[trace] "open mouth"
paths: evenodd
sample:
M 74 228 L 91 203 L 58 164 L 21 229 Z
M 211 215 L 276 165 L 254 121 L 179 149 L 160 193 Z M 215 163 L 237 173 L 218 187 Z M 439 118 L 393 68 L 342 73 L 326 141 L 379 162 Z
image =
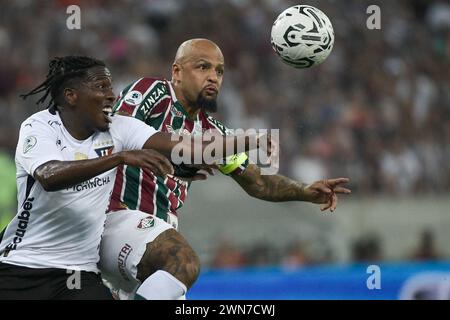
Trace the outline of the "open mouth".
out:
M 111 106 L 107 106 L 102 109 L 103 113 L 107 116 L 111 114 L 112 112 L 112 108 Z
M 105 119 L 107 123 L 111 123 L 112 122 L 110 116 L 112 116 L 112 110 L 113 112 L 112 106 L 106 106 L 104 107 L 103 107 L 102 111 L 104 115 Z

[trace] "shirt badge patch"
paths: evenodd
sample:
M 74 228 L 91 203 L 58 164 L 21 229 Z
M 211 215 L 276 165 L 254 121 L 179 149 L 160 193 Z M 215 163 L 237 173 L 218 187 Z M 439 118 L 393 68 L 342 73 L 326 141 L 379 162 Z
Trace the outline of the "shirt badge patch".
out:
M 111 155 L 114 148 L 114 146 L 108 146 L 104 147 L 95 149 L 95 151 L 99 157 L 101 157 Z
M 143 100 L 143 96 L 142 96 L 141 92 L 133 90 L 127 93 L 124 98 L 124 101 L 129 105 L 135 106 L 140 104 Z
M 25 154 L 29 151 L 37 144 L 37 140 L 36 137 L 32 136 L 29 136 L 25 138 L 23 149 L 23 153 Z
M 154 226 L 155 222 L 153 217 L 147 217 L 140 220 L 137 226 L 138 229 L 142 229 L 141 230 L 150 228 Z
M 183 113 L 181 111 L 177 110 L 177 109 L 173 104 L 171 107 L 171 114 L 175 117 L 183 117 Z
M 111 155 L 113 152 L 114 146 L 114 142 L 111 140 L 105 140 L 107 141 L 102 141 L 94 144 L 96 154 L 100 157 Z

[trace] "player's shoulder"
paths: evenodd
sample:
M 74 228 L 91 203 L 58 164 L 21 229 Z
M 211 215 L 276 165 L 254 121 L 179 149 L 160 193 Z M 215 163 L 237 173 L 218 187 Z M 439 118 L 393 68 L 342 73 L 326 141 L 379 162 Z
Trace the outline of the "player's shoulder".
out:
M 136 121 L 140 121 L 131 116 L 127 115 L 115 114 L 114 115 L 110 117 L 111 123 L 111 127 L 113 127 L 122 124 L 136 123 Z
M 168 80 L 165 79 L 160 77 L 143 77 L 133 81 L 124 91 L 124 95 L 125 94 L 132 92 L 138 93 L 142 95 L 144 95 L 153 89 L 157 89 L 168 91 L 169 87 Z
M 205 112 L 204 111 L 204 115 L 207 121 L 212 127 L 217 129 L 222 132 L 222 133 L 227 134 L 229 133 L 230 129 L 227 128 L 221 121 L 210 115 Z
M 30 116 L 21 123 L 21 129 L 28 128 L 32 129 L 37 128 L 52 128 L 63 125 L 62 124 L 61 120 L 58 115 L 56 111 L 53 113 L 46 109 L 35 113 Z
M 130 107 L 134 108 L 136 106 L 142 106 L 146 108 L 151 107 L 162 100 L 168 98 L 172 97 L 172 92 L 169 81 L 163 78 L 148 77 L 144 77 L 136 80 L 122 91 L 119 97 L 118 103 L 125 104 Z

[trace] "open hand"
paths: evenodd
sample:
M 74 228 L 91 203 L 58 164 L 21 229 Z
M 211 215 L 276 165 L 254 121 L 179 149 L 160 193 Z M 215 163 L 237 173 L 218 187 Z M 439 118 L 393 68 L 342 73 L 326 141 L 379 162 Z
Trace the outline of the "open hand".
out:
M 145 171 L 150 171 L 157 176 L 164 176 L 168 174 L 173 174 L 174 170 L 172 165 L 168 159 L 163 155 L 155 150 L 149 149 L 141 149 L 143 150 L 122 151 L 121 154 L 124 164 L 136 167 L 141 167 Z
M 351 190 L 344 187 L 341 185 L 349 182 L 349 178 L 337 178 L 335 179 L 328 179 L 317 181 L 313 183 L 308 185 L 304 188 L 304 192 L 305 200 L 314 203 L 318 204 L 322 204 L 320 209 L 323 211 L 330 209 L 333 213 L 337 206 L 338 199 L 337 194 L 350 194 Z

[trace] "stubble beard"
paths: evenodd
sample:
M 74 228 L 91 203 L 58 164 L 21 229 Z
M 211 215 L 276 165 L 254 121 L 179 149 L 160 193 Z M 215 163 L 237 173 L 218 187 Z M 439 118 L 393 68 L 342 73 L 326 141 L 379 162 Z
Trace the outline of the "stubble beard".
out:
M 196 104 L 203 110 L 206 111 L 214 113 L 217 111 L 217 96 L 214 98 L 207 98 L 200 92 L 197 98 Z

